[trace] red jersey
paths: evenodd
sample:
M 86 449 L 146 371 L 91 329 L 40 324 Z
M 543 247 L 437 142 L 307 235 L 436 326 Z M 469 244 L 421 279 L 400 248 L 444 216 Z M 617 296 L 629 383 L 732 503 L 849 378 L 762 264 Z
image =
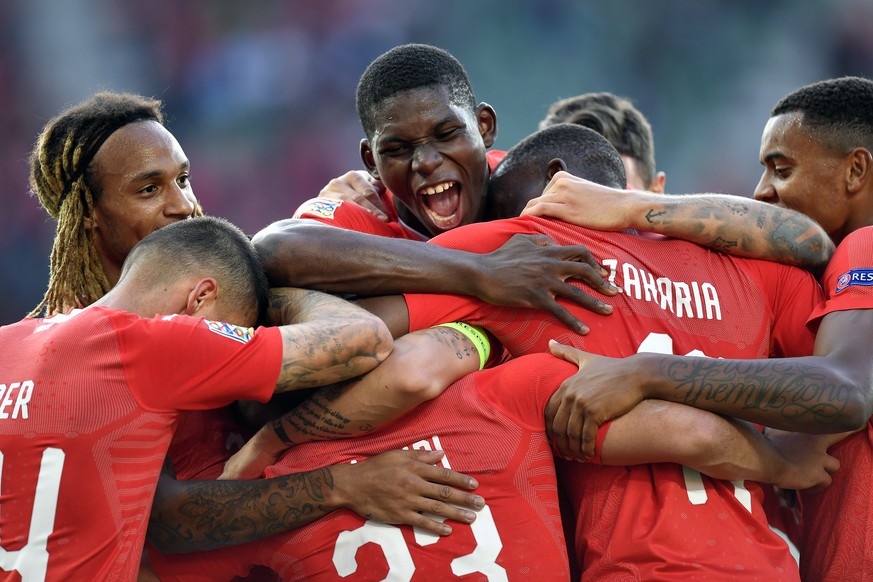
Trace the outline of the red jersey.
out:
M 546 233 L 559 244 L 583 244 L 611 270 L 610 277 L 624 292 L 613 298 L 599 296 L 615 306 L 609 317 L 583 311 L 579 306 L 560 301 L 590 326 L 590 335 L 578 337 L 546 312 L 530 309 L 497 307 L 466 296 L 406 295 L 412 331 L 444 321 L 464 321 L 484 326 L 515 355 L 547 350 L 549 338 L 603 355 L 620 357 L 643 351 L 731 358 L 806 355 L 812 352 L 814 336 L 805 324 L 810 312 L 821 300 L 821 290 L 809 274 L 787 266 L 719 254 L 683 241 L 645 237 L 634 234 L 598 232 L 548 219 L 525 217 L 459 228 L 434 238 L 434 243 L 475 252 L 490 252 L 516 233 Z M 761 490 L 757 484 L 718 481 L 671 463 L 622 468 L 572 464 L 561 484 L 569 493 L 579 517 L 576 530 L 576 557 L 583 566 L 583 579 L 717 579 L 736 574 L 748 579 L 798 579 L 797 568 L 784 541 L 769 530 L 761 505 Z
M 873 581 L 873 473 L 873 418 L 863 430 L 845 439 L 830 449 L 830 453 L 840 460 L 842 469 L 834 473 L 832 484 L 821 493 L 800 492 L 802 521 L 804 534 L 801 538 L 801 570 L 804 580 L 817 581 Z M 873 227 L 866 227 L 850 233 L 839 245 L 822 278 L 827 302 L 813 313 L 814 320 L 836 311 L 873 308 Z
M 479 483 L 477 491 L 487 502 L 472 525 L 452 523 L 453 533 L 446 537 L 368 520 L 343 509 L 287 534 L 236 547 L 190 555 L 152 555 L 152 565 L 164 581 L 220 581 L 246 574 L 253 565 L 269 566 L 285 581 L 442 580 L 528 580 L 543 582 L 569 579 L 569 568 L 560 517 L 552 453 L 544 433 L 543 410 L 548 399 L 564 379 L 575 372 L 575 366 L 546 354 L 536 354 L 464 377 L 431 402 L 425 403 L 400 419 L 364 437 L 299 445 L 267 471 L 267 476 L 294 473 L 330 464 L 359 461 L 375 454 L 400 448 L 445 450 L 444 466 L 475 477 Z
M 281 366 L 281 338 L 277 329 L 253 330 L 184 316 L 145 318 L 98 306 L 47 319 L 27 319 L 0 329 L 0 527 L 0 581 L 135 580 L 154 488 L 179 410 L 223 406 L 238 398 L 269 400 Z
M 252 436 L 252 432 L 241 425 L 231 405 L 210 410 L 182 411 L 179 416 L 175 432 L 166 455 L 172 463 L 176 479 L 185 480 L 217 479 L 223 471 L 225 463 Z
M 400 220 L 396 207 L 393 192 L 385 191 L 381 198 L 388 214 L 388 221 L 382 221 L 365 209 L 354 203 L 322 198 L 314 198 L 306 201 L 298 207 L 293 216 L 295 218 L 305 218 L 346 229 L 364 233 L 393 238 L 401 238 L 419 241 L 426 240 L 422 235 L 403 224 Z M 491 172 L 505 156 L 507 152 L 499 150 L 489 150 L 485 156 Z

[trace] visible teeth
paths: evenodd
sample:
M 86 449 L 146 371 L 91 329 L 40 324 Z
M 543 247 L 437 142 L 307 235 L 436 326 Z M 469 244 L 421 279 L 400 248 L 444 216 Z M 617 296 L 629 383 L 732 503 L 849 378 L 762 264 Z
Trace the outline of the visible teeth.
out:
M 437 185 L 433 187 L 429 187 L 422 190 L 420 194 L 427 195 L 431 195 L 441 193 L 445 191 L 454 186 L 455 182 L 453 181 L 449 181 Z

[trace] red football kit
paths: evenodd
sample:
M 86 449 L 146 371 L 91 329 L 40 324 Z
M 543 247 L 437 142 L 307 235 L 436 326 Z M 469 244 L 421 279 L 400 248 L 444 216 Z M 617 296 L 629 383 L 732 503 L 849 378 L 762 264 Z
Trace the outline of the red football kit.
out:
M 400 220 L 396 207 L 393 192 L 385 191 L 381 198 L 387 211 L 388 221 L 381 221 L 368 211 L 354 203 L 324 198 L 314 198 L 306 201 L 298 207 L 292 217 L 309 219 L 346 229 L 364 233 L 393 238 L 401 238 L 419 241 L 426 240 L 421 234 L 404 225 Z M 505 156 L 507 152 L 500 150 L 491 150 L 485 155 L 491 172 Z
M 246 574 L 253 565 L 268 566 L 285 581 L 456 580 L 528 580 L 540 582 L 568 580 L 569 568 L 560 517 L 552 453 L 545 436 L 543 412 L 546 402 L 563 380 L 575 372 L 575 366 L 546 354 L 534 354 L 462 378 L 437 398 L 414 409 L 405 416 L 364 437 L 298 445 L 267 471 L 268 477 L 310 470 L 318 466 L 363 460 L 372 455 L 399 448 L 445 450 L 444 466 L 475 477 L 486 503 L 473 525 L 452 523 L 453 533 L 445 538 L 406 527 L 367 520 L 348 510 L 340 510 L 289 533 L 241 546 L 189 555 L 153 555 L 152 565 L 163 580 L 218 582 Z
M 136 580 L 154 488 L 180 410 L 219 407 L 239 398 L 267 401 L 272 395 L 281 365 L 282 344 L 278 329 L 253 330 L 186 316 L 146 318 L 98 306 L 47 319 L 27 319 L 0 329 L 0 539 L 0 581 Z
M 804 580 L 830 582 L 873 580 L 873 418 L 863 430 L 845 439 L 830 449 L 830 453 L 841 461 L 841 469 L 834 474 L 832 484 L 821 493 L 800 492 L 803 534 L 799 545 L 801 553 L 800 565 Z M 816 321 L 827 314 L 838 311 L 873 308 L 873 227 L 865 227 L 851 233 L 840 243 L 826 270 L 822 280 L 827 300 L 811 317 Z
M 560 300 L 592 329 L 588 336 L 577 336 L 546 312 L 530 309 L 497 307 L 469 297 L 407 294 L 411 331 L 446 321 L 464 321 L 488 328 L 513 355 L 547 351 L 549 338 L 606 356 L 620 357 L 643 351 L 731 358 L 807 355 L 812 351 L 814 336 L 805 324 L 813 307 L 821 301 L 821 291 L 809 273 L 774 263 L 729 257 L 683 241 L 646 237 L 631 233 L 598 232 L 548 219 L 526 217 L 463 227 L 438 236 L 431 242 L 474 252 L 489 252 L 517 233 L 546 233 L 559 244 L 584 244 L 611 272 L 610 277 L 624 292 L 613 298 L 599 296 L 614 305 L 614 314 L 602 317 Z M 577 511 L 576 556 L 583 569 L 583 579 L 722 579 L 733 575 L 744 579 L 797 580 L 797 567 L 784 541 L 769 529 L 761 505 L 762 491 L 756 483 L 718 481 L 674 464 L 614 468 L 572 463 L 561 479 Z M 706 384 L 689 390 L 705 390 Z

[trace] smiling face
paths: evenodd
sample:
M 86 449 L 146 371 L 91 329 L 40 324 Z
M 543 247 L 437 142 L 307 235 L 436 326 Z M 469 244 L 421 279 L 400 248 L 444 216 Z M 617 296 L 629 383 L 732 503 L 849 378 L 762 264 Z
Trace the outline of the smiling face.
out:
M 87 227 L 93 231 L 95 245 L 110 283 L 116 284 L 124 260 L 135 244 L 152 232 L 164 226 L 193 216 L 196 202 L 189 180 L 189 162 L 177 141 L 167 129 L 155 121 L 140 121 L 123 126 L 112 134 L 99 149 L 92 162 L 89 179 L 96 188 L 97 195 L 92 216 L 86 220 Z
M 836 242 L 845 237 L 850 211 L 846 188 L 847 160 L 845 156 L 825 148 L 811 136 L 803 122 L 802 113 L 792 112 L 770 118 L 765 127 L 761 140 L 760 159 L 765 168 L 754 195 L 756 199 L 799 211 L 817 221 Z
M 374 131 L 371 139 L 361 141 L 361 154 L 365 165 L 372 175 L 381 180 L 402 204 L 434 235 L 482 219 L 489 175 L 486 151 L 493 143 L 496 132 L 496 118 L 490 106 L 481 104 L 472 112 L 451 102 L 449 88 L 443 86 L 432 86 L 403 91 L 374 107 Z

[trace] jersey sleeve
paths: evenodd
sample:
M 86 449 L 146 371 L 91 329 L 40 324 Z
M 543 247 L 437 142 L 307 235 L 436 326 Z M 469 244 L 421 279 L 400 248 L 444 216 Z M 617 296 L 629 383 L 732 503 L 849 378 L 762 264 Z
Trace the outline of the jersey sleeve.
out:
M 273 394 L 282 363 L 282 342 L 279 328 L 243 328 L 229 324 L 184 316 L 168 316 L 145 319 L 132 316 L 112 320 L 119 346 L 126 380 L 132 394 L 144 408 L 158 411 L 217 408 L 238 399 L 246 399 L 266 402 Z
M 814 309 L 822 303 L 824 298 L 821 288 L 811 274 L 800 269 L 766 261 L 757 260 L 747 262 L 768 302 L 772 321 L 769 354 L 773 357 L 791 357 L 811 355 L 813 350 L 816 327 L 808 325 L 809 318 Z
M 473 297 L 455 295 L 425 294 L 405 294 L 409 315 L 410 332 L 447 322 L 460 321 L 488 328 L 488 319 L 495 316 L 498 311 L 495 306 Z M 482 254 L 490 252 L 498 248 L 514 235 L 519 233 L 534 234 L 529 222 L 518 219 L 469 224 L 447 231 L 431 239 L 428 243 L 458 250 Z
M 837 248 L 822 278 L 822 282 L 827 300 L 813 311 L 810 320 L 817 321 L 826 314 L 837 311 L 873 308 L 873 227 L 865 227 L 849 234 Z
M 476 386 L 482 397 L 517 420 L 519 424 L 533 431 L 544 431 L 544 410 L 549 400 L 564 380 L 572 375 L 578 370 L 577 366 L 546 353 L 537 353 L 519 357 L 493 368 L 476 373 Z
M 421 237 L 411 229 L 407 229 L 394 218 L 386 222 L 381 220 L 363 208 L 353 203 L 321 198 L 314 198 L 303 203 L 294 213 L 294 218 L 314 220 L 328 225 L 363 233 L 392 238 L 402 238 L 420 241 Z

